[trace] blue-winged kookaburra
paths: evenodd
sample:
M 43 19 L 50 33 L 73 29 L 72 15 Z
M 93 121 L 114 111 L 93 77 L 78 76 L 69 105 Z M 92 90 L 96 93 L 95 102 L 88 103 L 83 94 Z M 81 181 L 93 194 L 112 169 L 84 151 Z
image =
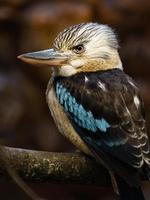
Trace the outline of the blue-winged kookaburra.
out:
M 120 199 L 125 200 L 129 200 L 133 199 L 140 200 L 144 199 L 140 185 L 140 175 L 145 176 L 145 178 L 150 178 L 149 168 L 150 162 L 149 143 L 145 125 L 145 119 L 143 103 L 139 94 L 139 90 L 133 79 L 123 72 L 123 67 L 118 52 L 118 43 L 115 35 L 113 31 L 109 26 L 96 23 L 83 23 L 81 24 L 72 26 L 59 33 L 54 42 L 54 48 L 37 52 L 29 53 L 19 56 L 20 59 L 29 63 L 44 66 L 51 66 L 53 70 L 53 75 L 49 82 L 46 94 L 49 107 L 52 115 L 60 132 L 64 135 L 79 149 L 83 152 L 95 158 L 98 163 L 102 163 L 110 172 L 113 181 L 113 185 L 118 186 L 118 190 L 120 195 Z

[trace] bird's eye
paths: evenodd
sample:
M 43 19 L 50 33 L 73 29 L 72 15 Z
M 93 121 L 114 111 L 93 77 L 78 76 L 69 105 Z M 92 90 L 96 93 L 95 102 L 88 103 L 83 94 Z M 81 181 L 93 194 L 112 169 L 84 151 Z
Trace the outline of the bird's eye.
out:
M 81 44 L 73 47 L 73 52 L 77 53 L 78 54 L 83 53 L 85 50 L 83 45 Z

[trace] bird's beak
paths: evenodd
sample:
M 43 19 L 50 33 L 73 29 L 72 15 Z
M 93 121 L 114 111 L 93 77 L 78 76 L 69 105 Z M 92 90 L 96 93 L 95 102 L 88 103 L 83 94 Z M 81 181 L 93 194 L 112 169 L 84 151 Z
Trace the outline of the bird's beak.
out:
M 55 67 L 53 66 L 58 66 L 58 67 L 66 63 L 68 59 L 68 55 L 67 55 L 63 52 L 59 52 L 53 49 L 49 49 L 45 50 L 34 52 L 23 54 L 17 57 L 21 60 L 27 63 L 32 64 L 39 66 L 50 66 Z

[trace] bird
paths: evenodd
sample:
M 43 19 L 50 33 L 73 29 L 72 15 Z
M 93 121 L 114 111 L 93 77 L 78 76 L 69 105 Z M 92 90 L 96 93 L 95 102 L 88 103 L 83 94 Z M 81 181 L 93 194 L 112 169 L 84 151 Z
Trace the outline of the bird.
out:
M 98 164 L 102 164 L 109 171 L 114 189 L 119 196 L 119 200 L 129 200 L 133 199 L 140 200 L 145 200 L 141 185 L 141 176 L 148 180 L 150 179 L 150 154 L 149 141 L 146 128 L 146 120 L 143 100 L 140 94 L 140 90 L 136 82 L 128 75 L 124 71 L 121 59 L 118 51 L 119 49 L 118 39 L 114 30 L 109 25 L 92 22 L 88 22 L 70 26 L 58 34 L 55 39 L 52 48 L 44 50 L 22 54 L 18 58 L 27 63 L 39 66 L 46 66 L 52 68 L 52 74 L 47 87 L 46 96 L 47 102 L 54 120 L 60 132 L 67 138 L 82 152 L 94 158 Z

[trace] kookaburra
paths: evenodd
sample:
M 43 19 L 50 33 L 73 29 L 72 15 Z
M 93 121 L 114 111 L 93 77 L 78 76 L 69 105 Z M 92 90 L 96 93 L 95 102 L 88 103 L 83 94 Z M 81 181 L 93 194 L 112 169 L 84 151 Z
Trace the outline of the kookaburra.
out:
M 53 118 L 60 132 L 64 135 L 81 151 L 95 158 L 98 163 L 102 163 L 109 171 L 113 180 L 114 185 L 118 186 L 119 193 L 122 200 L 143 200 L 144 198 L 140 185 L 141 185 L 140 177 L 144 175 L 146 179 L 150 177 L 149 167 L 150 165 L 149 140 L 146 132 L 144 108 L 142 100 L 140 96 L 138 87 L 131 77 L 124 73 L 118 50 L 118 42 L 115 34 L 109 26 L 96 23 L 84 23 L 72 26 L 59 33 L 54 41 L 53 48 L 36 52 L 24 54 L 18 57 L 22 60 L 28 63 L 44 66 L 50 66 L 53 70 L 53 74 L 49 82 L 46 93 L 47 101 Z

